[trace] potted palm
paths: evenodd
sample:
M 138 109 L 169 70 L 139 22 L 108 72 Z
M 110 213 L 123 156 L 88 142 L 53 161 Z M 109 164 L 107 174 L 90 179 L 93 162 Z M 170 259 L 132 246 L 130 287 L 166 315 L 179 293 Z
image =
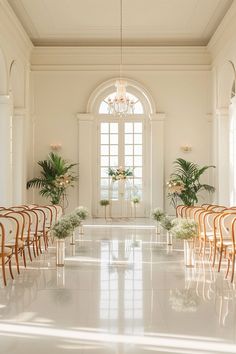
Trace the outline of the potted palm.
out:
M 77 178 L 72 171 L 73 167 L 77 164 L 71 164 L 57 154 L 51 152 L 46 160 L 38 161 L 38 164 L 41 168 L 40 177 L 33 178 L 27 182 L 27 189 L 32 188 L 38 188 L 40 189 L 39 193 L 44 197 L 49 198 L 52 204 L 60 204 L 65 208 L 66 193 L 68 188 L 74 186 L 74 182 L 78 179 Z
M 167 183 L 168 196 L 171 200 L 171 204 L 175 207 L 177 206 L 179 199 L 184 205 L 191 206 L 198 202 L 198 198 L 199 192 L 203 191 L 207 191 L 212 194 L 215 190 L 215 188 L 208 184 L 202 184 L 200 180 L 202 176 L 207 170 L 211 168 L 215 168 L 215 166 L 205 166 L 201 167 L 193 162 L 187 161 L 181 158 L 179 158 L 174 161 L 174 172 L 171 174 L 170 179 Z
M 173 234 L 176 238 L 184 240 L 184 259 L 186 267 L 193 267 L 194 265 L 194 240 L 196 236 L 197 238 L 198 232 L 198 225 L 194 220 L 190 219 L 177 219 L 176 223 L 172 231 Z
M 163 218 L 165 215 L 166 214 L 162 211 L 163 210 L 159 208 L 155 208 L 152 213 L 152 218 L 157 222 L 156 231 L 157 234 L 160 234 L 160 223 Z

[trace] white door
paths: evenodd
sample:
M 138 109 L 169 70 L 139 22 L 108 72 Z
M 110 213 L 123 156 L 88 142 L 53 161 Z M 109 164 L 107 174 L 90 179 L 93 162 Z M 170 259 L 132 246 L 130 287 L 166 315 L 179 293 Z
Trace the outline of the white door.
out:
M 128 116 L 123 118 L 117 118 L 105 115 L 100 115 L 98 119 L 97 140 L 98 162 L 97 181 L 96 185 L 98 206 L 100 200 L 106 199 L 110 201 L 110 205 L 108 209 L 112 217 L 129 217 L 134 216 L 134 207 L 131 199 L 136 196 L 140 197 L 140 202 L 137 207 L 136 211 L 136 215 L 140 217 L 145 217 L 145 201 L 147 198 L 147 171 L 148 157 L 144 155 L 146 151 L 145 140 L 145 120 L 143 115 Z M 108 174 L 109 168 L 117 168 L 120 167 L 126 169 L 130 168 L 134 175 L 124 180 L 114 182 Z M 97 216 L 104 216 L 104 209 L 99 206 Z

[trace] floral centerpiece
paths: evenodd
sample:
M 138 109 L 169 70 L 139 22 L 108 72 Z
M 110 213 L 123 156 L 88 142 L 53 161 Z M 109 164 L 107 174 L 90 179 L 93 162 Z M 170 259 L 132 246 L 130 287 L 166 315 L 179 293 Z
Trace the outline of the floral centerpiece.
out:
M 118 168 L 109 168 L 108 173 L 109 176 L 113 178 L 111 179 L 114 181 L 124 180 L 128 178 L 133 176 L 133 172 L 131 168 L 128 168 L 126 169 L 121 166 Z
M 152 214 L 152 218 L 157 222 L 156 233 L 159 234 L 160 232 L 160 223 L 163 218 L 165 215 L 165 214 L 162 209 L 158 208 L 154 208 L 156 209 L 153 209 Z
M 173 234 L 176 238 L 185 240 L 189 239 L 193 239 L 197 236 L 198 232 L 198 223 L 193 220 L 183 218 L 185 219 L 177 219 L 176 223 L 172 231 Z
M 174 219 L 167 215 L 165 215 L 161 220 L 160 225 L 168 232 L 166 233 L 167 239 L 167 245 L 172 245 L 172 233 L 171 231 L 175 225 L 175 219 Z
M 88 214 L 88 210 L 86 208 L 82 207 L 77 207 L 73 212 L 62 217 L 55 223 L 52 229 L 52 233 L 57 239 L 57 265 L 59 266 L 63 266 L 64 264 L 65 252 L 65 239 L 71 235 L 72 233 L 72 243 L 73 245 L 74 237 L 74 232 L 75 228 L 80 226 L 82 221 L 86 218 Z
M 176 219 L 178 220 L 175 225 L 172 231 L 173 234 L 176 238 L 184 240 L 184 257 L 185 265 L 188 267 L 193 267 L 194 265 L 194 240 L 195 238 L 198 234 L 198 225 L 194 220 L 188 219 Z

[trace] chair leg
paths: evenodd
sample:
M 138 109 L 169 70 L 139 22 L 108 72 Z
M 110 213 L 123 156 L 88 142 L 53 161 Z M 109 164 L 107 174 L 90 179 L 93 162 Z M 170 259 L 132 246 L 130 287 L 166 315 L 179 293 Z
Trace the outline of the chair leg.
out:
M 235 254 L 233 254 L 232 261 L 232 268 L 231 279 L 231 283 L 232 283 L 234 279 L 234 275 L 235 263 Z
M 27 242 L 27 247 L 30 260 L 32 263 L 32 258 L 30 246 L 29 239 Z
M 222 257 L 222 255 L 223 251 L 222 246 L 219 251 L 220 251 L 219 262 L 218 268 L 218 272 L 220 272 Z
M 225 278 L 229 277 L 228 276 L 230 265 L 230 258 L 228 258 L 227 266 L 226 275 L 225 273 Z
M 22 251 L 23 261 L 25 269 L 26 267 L 26 262 L 25 251 L 23 247 Z
M 214 244 L 213 254 L 212 265 L 213 269 L 215 265 L 216 255 L 216 250 L 217 252 L 216 244 Z
M 16 265 L 18 274 L 20 274 L 19 259 L 18 250 L 19 249 L 15 248 L 15 253 Z
M 5 258 L 3 253 L 1 258 L 2 260 L 2 270 L 3 278 L 3 282 L 6 287 L 7 284 L 6 279 L 5 264 Z
M 11 259 L 9 259 L 9 271 L 12 279 L 14 280 L 14 278 L 12 270 L 12 266 Z

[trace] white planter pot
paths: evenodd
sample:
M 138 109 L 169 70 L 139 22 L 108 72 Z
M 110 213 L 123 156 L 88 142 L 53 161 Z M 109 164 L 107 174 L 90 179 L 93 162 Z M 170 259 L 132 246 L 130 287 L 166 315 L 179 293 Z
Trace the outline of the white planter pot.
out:
M 167 231 L 167 245 L 171 246 L 173 244 L 172 235 L 170 231 Z
M 82 222 L 79 227 L 79 234 L 83 235 L 84 233 L 84 228 Z
M 184 240 L 184 258 L 185 266 L 188 267 L 194 267 L 194 241 L 192 240 Z
M 57 240 L 57 244 L 56 261 L 56 265 L 59 266 L 64 266 L 65 260 L 65 240 L 63 239 L 59 239 Z

